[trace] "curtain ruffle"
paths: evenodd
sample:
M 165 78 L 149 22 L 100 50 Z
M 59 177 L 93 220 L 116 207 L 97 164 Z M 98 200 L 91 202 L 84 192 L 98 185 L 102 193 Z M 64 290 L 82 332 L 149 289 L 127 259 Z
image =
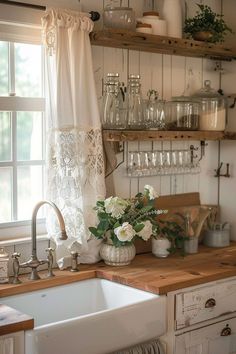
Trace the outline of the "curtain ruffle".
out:
M 93 21 L 89 18 L 87 14 L 79 12 L 71 11 L 69 10 L 52 8 L 47 10 L 45 14 L 41 19 L 42 27 L 42 37 L 44 46 L 46 47 L 51 56 L 55 51 L 57 44 L 58 30 L 61 28 L 66 28 L 71 31 L 76 31 L 80 30 L 89 33 L 93 30 L 94 25 Z

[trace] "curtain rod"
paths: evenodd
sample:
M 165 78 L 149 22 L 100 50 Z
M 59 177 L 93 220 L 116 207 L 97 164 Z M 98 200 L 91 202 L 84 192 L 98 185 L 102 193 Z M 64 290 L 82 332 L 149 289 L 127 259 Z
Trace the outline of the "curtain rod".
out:
M 46 10 L 46 6 L 36 5 L 37 4 L 26 3 L 15 1 L 4 0 L 0 0 L 0 4 L 4 4 L 16 6 L 30 8 L 38 10 L 45 11 Z M 100 15 L 99 12 L 94 11 L 90 11 L 89 14 L 92 21 L 97 21 L 100 19 Z

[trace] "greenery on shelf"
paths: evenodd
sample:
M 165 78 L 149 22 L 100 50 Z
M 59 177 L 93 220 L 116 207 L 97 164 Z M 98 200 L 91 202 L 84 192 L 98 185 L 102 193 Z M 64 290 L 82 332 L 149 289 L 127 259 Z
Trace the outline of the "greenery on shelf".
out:
M 224 42 L 224 39 L 227 33 L 233 33 L 232 29 L 226 24 L 223 18 L 223 15 L 213 12 L 211 8 L 207 5 L 197 4 L 200 10 L 197 13 L 195 17 L 186 19 L 185 22 L 183 31 L 194 39 L 199 39 L 200 41 L 199 35 L 205 32 L 207 34 L 204 38 L 200 39 L 203 40 L 214 43 L 219 43 Z

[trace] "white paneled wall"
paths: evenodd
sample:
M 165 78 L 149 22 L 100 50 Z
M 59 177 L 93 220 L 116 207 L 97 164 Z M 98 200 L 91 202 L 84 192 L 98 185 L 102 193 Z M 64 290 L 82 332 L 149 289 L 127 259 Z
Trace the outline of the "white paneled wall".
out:
M 224 74 L 220 75 L 215 69 L 215 62 L 203 59 L 147 53 L 118 49 L 98 47 L 94 46 L 92 50 L 98 99 L 101 108 L 102 102 L 102 84 L 107 72 L 119 72 L 121 81 L 127 83 L 127 76 L 132 73 L 141 75 L 143 97 L 149 88 L 157 89 L 161 98 L 169 100 L 172 96 L 181 95 L 189 82 L 190 92 L 194 92 L 202 86 L 205 79 L 210 79 L 214 88 L 218 89 L 221 85 L 226 93 L 236 93 L 236 63 L 223 63 Z M 152 184 L 157 190 L 162 195 L 196 191 L 200 192 L 202 202 L 216 204 L 219 198 L 221 206 L 222 220 L 231 222 L 235 231 L 236 239 L 236 222 L 234 222 L 236 210 L 235 186 L 236 172 L 235 166 L 236 142 L 222 142 L 219 156 L 219 142 L 208 142 L 204 156 L 201 162 L 201 175 L 183 176 L 164 176 L 141 178 L 127 178 L 126 173 L 126 161 L 114 172 L 113 177 L 115 182 L 116 194 L 125 197 L 131 197 L 143 188 L 144 183 Z M 66 7 L 79 10 L 81 5 L 83 11 L 98 11 L 102 14 L 103 9 L 109 0 L 33 0 L 25 0 L 25 2 L 32 2 L 44 5 Z M 151 143 L 135 142 L 125 144 L 126 152 L 134 150 L 165 149 L 176 149 L 187 148 L 192 144 L 199 146 L 200 142 L 156 142 Z M 214 10 L 220 12 L 221 6 L 221 0 L 186 0 L 187 14 L 192 17 L 197 9 L 196 2 L 209 4 Z M 223 0 L 223 10 L 227 23 L 236 30 L 235 12 L 236 0 Z M 214 172 L 220 161 L 230 163 L 230 171 L 232 178 L 228 179 L 224 178 L 218 179 L 214 177 Z M 123 0 L 123 5 L 134 7 L 137 17 L 141 16 L 144 6 L 151 2 L 151 0 Z M 236 131 L 235 109 L 230 111 L 228 126 L 230 130 Z M 162 0 L 155 0 L 155 9 L 161 12 Z M 102 29 L 102 19 L 95 24 L 95 29 Z M 30 254 L 30 250 L 21 249 L 23 253 Z M 122 153 L 118 157 L 118 161 L 122 161 Z M 228 36 L 232 43 L 233 36 Z M 20 250 L 20 245 L 14 249 Z M 47 246 L 45 241 L 43 247 Z
M 188 58 L 177 56 L 147 53 L 120 49 L 93 47 L 93 54 L 95 77 L 100 105 L 101 107 L 102 85 L 102 81 L 108 72 L 119 72 L 121 80 L 127 84 L 127 78 L 129 74 L 141 74 L 142 89 L 143 97 L 146 98 L 146 93 L 150 88 L 155 89 L 159 92 L 160 97 L 167 100 L 174 96 L 182 95 L 188 83 L 189 85 L 190 94 L 201 88 L 205 79 L 210 79 L 214 88 L 219 89 L 219 73 L 214 70 L 216 63 L 199 58 Z M 112 174 L 115 182 L 115 193 L 120 196 L 127 197 L 132 196 L 142 189 L 145 183 L 151 184 L 157 189 L 160 195 L 172 194 L 197 191 L 201 193 L 202 201 L 208 203 L 217 203 L 218 197 L 218 182 L 214 175 L 214 170 L 218 165 L 218 150 L 217 143 L 210 142 L 206 149 L 206 154 L 203 158 L 201 164 L 201 175 L 190 175 L 162 176 L 135 178 L 128 178 L 126 175 L 126 161 Z M 133 142 L 125 144 L 125 148 L 130 151 L 137 150 L 164 149 L 175 149 L 188 148 L 192 144 L 199 147 L 199 142 L 152 142 Z M 83 10 L 87 11 L 97 9 L 101 11 L 108 1 L 82 0 L 81 2 Z M 123 1 L 123 4 L 131 6 L 135 9 L 137 17 L 141 15 L 144 4 L 142 0 Z M 187 0 L 187 8 L 189 13 L 194 14 L 197 8 L 194 1 Z M 204 2 L 209 4 L 218 11 L 220 8 L 220 0 L 210 0 Z M 162 2 L 158 0 L 156 8 L 160 11 Z M 198 154 L 200 157 L 200 150 Z

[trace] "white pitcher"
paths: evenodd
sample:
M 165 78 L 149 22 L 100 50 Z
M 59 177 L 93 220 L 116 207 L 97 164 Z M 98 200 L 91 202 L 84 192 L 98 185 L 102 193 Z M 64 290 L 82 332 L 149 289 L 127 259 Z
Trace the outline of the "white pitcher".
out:
M 162 11 L 163 17 L 167 22 L 167 35 L 171 37 L 183 38 L 182 37 L 182 25 L 183 27 L 182 20 L 182 9 L 181 0 L 164 0 L 163 7 Z

